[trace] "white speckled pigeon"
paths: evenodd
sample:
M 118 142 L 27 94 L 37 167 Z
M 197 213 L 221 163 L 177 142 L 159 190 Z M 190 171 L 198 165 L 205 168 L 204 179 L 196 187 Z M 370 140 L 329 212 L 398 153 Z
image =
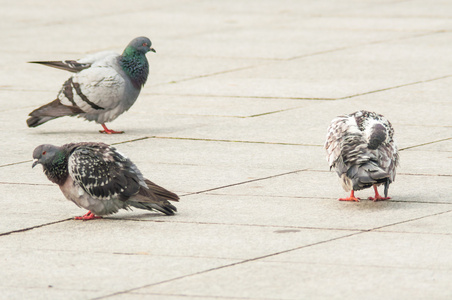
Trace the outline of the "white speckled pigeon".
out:
M 175 194 L 155 184 L 144 177 L 135 164 L 111 146 L 103 143 L 86 142 L 66 144 L 60 147 L 47 144 L 38 146 L 33 153 L 33 167 L 40 163 L 49 180 L 55 183 L 59 186 L 66 198 L 74 202 L 78 206 L 90 210 L 87 214 L 75 219 L 87 220 L 97 218 L 102 215 L 114 214 L 120 209 L 127 209 L 131 206 L 136 208 L 159 211 L 167 215 L 173 215 L 177 209 L 166 200 L 178 201 L 179 197 Z
M 54 61 L 40 61 L 30 62 L 41 64 L 76 73 L 64 83 L 58 95 L 57 99 L 31 112 L 27 121 L 28 127 L 36 127 L 50 120 L 64 116 L 77 116 L 82 117 L 89 121 L 94 121 L 102 125 L 104 130 L 99 132 L 110 134 L 123 132 L 108 129 L 105 124 L 115 119 L 133 105 L 148 77 L 149 67 L 145 54 L 150 51 L 156 52 L 151 46 L 151 41 L 145 37 L 139 37 L 132 40 L 121 55 L 108 51 L 97 53 L 78 60 Z
M 393 138 L 394 131 L 390 122 L 382 115 L 372 112 L 362 110 L 351 114 L 340 116 L 332 120 L 328 130 L 325 146 L 330 169 L 334 167 L 338 175 L 342 181 L 342 185 L 345 191 L 351 191 L 350 197 L 338 199 L 344 201 L 359 201 L 359 198 L 355 197 L 354 191 L 363 189 L 374 186 L 375 196 L 368 199 L 375 201 L 389 199 L 388 194 L 389 184 L 394 181 L 396 174 L 396 168 L 399 162 L 399 157 L 397 147 Z M 378 194 L 377 186 L 384 183 L 384 197 Z

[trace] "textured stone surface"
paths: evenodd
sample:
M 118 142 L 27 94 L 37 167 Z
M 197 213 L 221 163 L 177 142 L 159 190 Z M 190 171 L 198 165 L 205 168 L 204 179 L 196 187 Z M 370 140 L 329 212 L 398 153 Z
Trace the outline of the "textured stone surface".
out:
M 215 1 L 185 0 L 155 1 L 133 0 L 126 3 L 82 0 L 75 5 L 54 0 L 39 2 L 27 0 L 4 3 L 0 13 L 0 70 L 0 203 L 3 209 L 0 224 L 0 299 L 301 299 L 451 299 L 452 170 L 451 71 L 452 4 L 447 1 L 311 1 L 287 0 Z M 182 196 L 175 217 L 141 210 L 123 211 L 98 221 L 80 222 L 71 218 L 87 212 L 65 199 L 58 187 L 47 180 L 40 167 L 31 170 L 31 151 L 41 143 L 61 144 L 82 141 L 100 141 L 111 144 L 134 161 L 146 177 Z M 120 52 L 132 38 L 142 35 L 149 36 L 157 53 L 149 53 L 150 77 L 135 105 L 108 126 L 127 133 L 111 136 L 99 134 L 100 125 L 75 118 L 62 118 L 33 129 L 25 127 L 28 112 L 53 100 L 70 73 L 25 62 L 39 60 L 75 59 L 96 51 L 113 50 Z M 338 202 L 337 198 L 346 196 L 335 172 L 329 172 L 322 147 L 329 122 L 336 116 L 364 109 L 383 113 L 394 125 L 401 161 L 396 180 L 390 187 L 391 201 L 374 202 L 364 199 L 373 194 L 371 189 L 356 192 L 363 200 L 358 203 Z

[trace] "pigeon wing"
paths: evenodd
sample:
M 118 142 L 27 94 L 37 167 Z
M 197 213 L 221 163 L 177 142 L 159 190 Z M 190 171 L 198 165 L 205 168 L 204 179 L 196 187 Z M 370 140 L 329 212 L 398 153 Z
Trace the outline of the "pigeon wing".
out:
M 51 61 L 32 61 L 28 63 L 33 63 L 40 64 L 51 67 L 67 71 L 77 73 L 85 69 L 89 68 L 93 64 L 103 59 L 108 56 L 117 55 L 117 54 L 111 51 L 105 51 L 93 54 L 92 54 L 80 59 L 76 60 Z
M 69 106 L 76 106 L 88 114 L 98 114 L 106 110 L 112 109 L 119 105 L 123 99 L 126 91 L 125 82 L 124 78 L 118 71 L 115 65 L 117 62 L 117 57 L 110 56 L 107 60 L 94 64 L 90 68 L 83 70 L 69 78 L 63 85 L 58 97 L 62 104 Z
M 62 61 L 32 61 L 28 63 L 33 63 L 40 64 L 51 67 L 67 71 L 77 73 L 75 72 L 80 72 L 81 70 L 89 68 L 92 65 L 89 63 L 80 63 L 74 60 L 66 60 Z
M 142 175 L 136 167 L 130 160 L 119 153 L 114 148 L 104 144 L 89 143 L 80 146 L 75 149 L 69 157 L 68 165 L 69 173 L 73 180 L 87 193 L 94 198 L 101 200 L 109 200 L 117 197 L 124 201 L 139 192 L 141 186 L 145 185 Z
M 328 129 L 327 138 L 325 143 L 325 147 L 327 154 L 327 160 L 331 170 L 334 166 L 339 176 L 347 171 L 350 166 L 354 164 L 362 164 L 370 159 L 367 147 L 367 143 L 362 133 L 359 129 L 353 117 L 349 116 L 341 116 L 334 119 Z

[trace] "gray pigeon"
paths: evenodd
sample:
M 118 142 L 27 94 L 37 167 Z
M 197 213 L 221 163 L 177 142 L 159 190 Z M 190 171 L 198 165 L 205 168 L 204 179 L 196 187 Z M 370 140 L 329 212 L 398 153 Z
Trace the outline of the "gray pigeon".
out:
M 179 196 L 155 184 L 144 177 L 135 164 L 111 146 L 103 143 L 86 142 L 66 144 L 60 147 L 47 144 L 38 146 L 33 153 L 33 167 L 40 163 L 49 180 L 58 185 L 66 198 L 89 211 L 86 215 L 74 219 L 88 220 L 115 213 L 120 209 L 127 209 L 131 206 L 136 208 L 159 211 L 167 215 L 173 215 L 178 209 L 166 200 L 179 201 Z
M 334 167 L 338 175 L 342 181 L 342 185 L 345 191 L 351 191 L 350 197 L 338 199 L 344 201 L 359 201 L 359 198 L 354 196 L 354 191 L 363 189 L 374 186 L 375 196 L 367 198 L 374 201 L 390 199 L 388 195 L 389 184 L 395 180 L 396 172 L 396 168 L 399 162 L 399 157 L 397 147 L 393 138 L 394 131 L 390 122 L 383 115 L 372 112 L 362 110 L 351 114 L 340 116 L 332 120 L 328 130 L 325 146 L 328 162 L 331 170 Z M 384 197 L 378 194 L 377 186 L 384 183 Z
M 30 62 L 41 64 L 75 73 L 64 84 L 58 95 L 57 99 L 31 112 L 27 121 L 28 127 L 36 127 L 50 120 L 64 116 L 77 116 L 82 117 L 89 121 L 94 121 L 102 125 L 104 130 L 99 132 L 111 134 L 124 132 L 107 129 L 105 123 L 115 119 L 133 105 L 147 79 L 149 71 L 149 65 L 145 55 L 149 51 L 156 52 L 151 46 L 151 41 L 145 37 L 139 37 L 132 40 L 121 55 L 108 51 L 97 53 L 78 60 L 52 61 L 40 61 Z

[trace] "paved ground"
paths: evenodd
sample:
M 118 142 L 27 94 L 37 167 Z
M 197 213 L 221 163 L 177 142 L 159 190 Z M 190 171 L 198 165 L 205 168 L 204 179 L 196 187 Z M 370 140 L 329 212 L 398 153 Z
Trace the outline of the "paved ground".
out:
M 212 1 L 190 0 L 152 1 L 87 1 L 67 2 L 55 1 L 3 1 L 0 13 L 0 119 L 1 133 L 0 180 L 2 216 L 0 220 L 0 299 L 424 299 L 452 299 L 452 1 L 302 1 L 298 0 Z M 181 195 L 178 214 L 172 217 L 136 210 L 89 222 L 75 221 L 71 217 L 86 213 L 65 199 L 57 187 L 49 182 L 38 168 L 31 170 L 31 153 L 35 146 L 44 143 L 60 144 L 77 141 L 101 141 L 112 144 L 132 159 L 150 179 Z M 158 54 L 148 54 L 152 73 L 134 108 L 109 125 L 127 133 L 110 137 L 96 132 L 101 126 L 74 118 L 62 118 L 32 130 L 24 124 L 29 111 L 53 99 L 69 73 L 26 63 L 32 60 L 79 58 L 85 54 L 108 49 L 121 50 L 134 36 L 149 35 Z M 377 111 L 392 120 L 401 152 L 401 166 L 395 183 L 390 187 L 391 201 L 348 203 L 336 201 L 345 195 L 335 173 L 329 172 L 322 147 L 331 118 L 360 109 Z M 364 198 L 372 194 L 371 189 L 357 193 Z

